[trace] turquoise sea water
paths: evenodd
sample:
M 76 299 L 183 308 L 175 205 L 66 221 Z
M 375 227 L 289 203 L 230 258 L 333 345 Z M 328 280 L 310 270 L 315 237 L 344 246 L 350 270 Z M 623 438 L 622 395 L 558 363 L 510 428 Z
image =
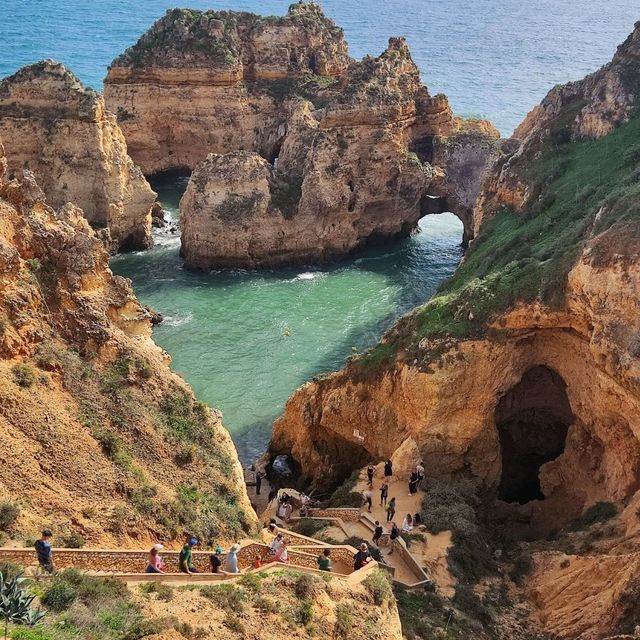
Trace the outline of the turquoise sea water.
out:
M 461 256 L 461 225 L 451 214 L 426 218 L 418 235 L 380 249 L 368 250 L 332 268 L 309 268 L 253 273 L 240 271 L 194 274 L 183 269 L 178 254 L 179 239 L 169 231 L 160 233 L 154 250 L 114 258 L 113 270 L 130 277 L 140 298 L 164 314 L 167 320 L 155 330 L 155 340 L 172 355 L 174 368 L 185 376 L 201 399 L 221 408 L 244 461 L 251 461 L 264 450 L 273 421 L 294 389 L 315 374 L 340 367 L 353 348 L 361 350 L 374 343 L 399 314 L 424 301 L 455 268 Z M 431 93 L 447 92 L 456 113 L 489 117 L 506 136 L 555 83 L 578 79 L 607 61 L 640 16 L 640 0 L 564 0 L 323 0 L 324 11 L 344 27 L 353 57 L 381 53 L 391 35 L 405 35 Z M 171 6 L 247 10 L 265 14 L 286 13 L 289 0 L 143 0 L 3 0 L 0 23 L 0 78 L 25 64 L 49 57 L 65 62 L 84 82 L 100 90 L 109 63 Z M 175 215 L 183 183 L 157 184 L 162 203 Z

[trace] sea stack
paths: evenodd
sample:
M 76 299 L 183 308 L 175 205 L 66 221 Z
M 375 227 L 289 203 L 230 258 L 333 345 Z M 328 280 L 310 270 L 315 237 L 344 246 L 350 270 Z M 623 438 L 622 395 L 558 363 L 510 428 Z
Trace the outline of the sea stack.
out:
M 96 92 L 86 87 L 62 64 L 47 60 L 23 68 L 15 74 L 0 81 L 0 135 L 5 143 L 9 171 L 27 169 L 33 172 L 49 203 L 56 208 L 70 202 L 81 208 L 86 218 L 94 228 L 108 228 L 115 250 L 146 249 L 151 243 L 151 209 L 156 197 L 140 170 L 128 156 L 126 142 L 113 114 L 106 109 L 103 98 Z

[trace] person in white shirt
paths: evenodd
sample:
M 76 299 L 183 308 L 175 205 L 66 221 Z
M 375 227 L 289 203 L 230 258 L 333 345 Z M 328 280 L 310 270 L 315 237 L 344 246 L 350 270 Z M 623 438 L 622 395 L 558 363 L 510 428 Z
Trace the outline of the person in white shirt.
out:
M 408 532 L 412 531 L 413 527 L 413 519 L 411 515 L 412 514 L 407 514 L 403 521 L 402 526 L 401 528 L 403 532 Z

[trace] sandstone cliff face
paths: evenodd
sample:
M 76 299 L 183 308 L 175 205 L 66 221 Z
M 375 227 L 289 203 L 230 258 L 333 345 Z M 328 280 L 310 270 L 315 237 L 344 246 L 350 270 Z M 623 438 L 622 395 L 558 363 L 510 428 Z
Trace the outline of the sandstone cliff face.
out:
M 0 82 L 0 135 L 6 143 L 9 170 L 27 169 L 33 171 L 50 204 L 57 208 L 70 201 L 82 209 L 92 226 L 108 228 L 116 249 L 139 249 L 148 247 L 151 242 L 151 209 L 156 197 L 140 171 L 127 154 L 126 143 L 113 115 L 106 110 L 102 97 L 86 87 L 61 64 L 50 61 L 44 61 L 24 68 Z
M 286 125 L 277 161 L 272 167 L 255 153 L 211 157 L 196 168 L 181 205 L 182 251 L 188 266 L 199 268 L 276 266 L 297 263 L 320 263 L 337 259 L 370 242 L 378 242 L 412 233 L 422 215 L 453 209 L 465 223 L 465 239 L 471 238 L 473 205 L 492 160 L 500 153 L 499 133 L 487 123 L 471 123 L 453 118 L 445 96 L 431 97 L 421 81 L 404 39 L 392 38 L 386 51 L 381 56 L 351 63 L 338 81 L 308 89 L 309 100 L 288 101 Z M 258 166 L 261 178 L 254 183 Z
M 292 5 L 285 17 L 262 17 L 247 13 L 225 11 L 221 12 L 172 9 L 160 20 L 132 47 L 112 63 L 105 81 L 105 97 L 108 107 L 115 113 L 124 132 L 131 155 L 146 174 L 178 167 L 193 168 L 210 153 L 221 154 L 240 149 L 255 151 L 268 158 L 276 156 L 285 117 L 281 103 L 299 77 L 335 77 L 345 69 L 349 61 L 342 30 L 325 17 L 317 4 L 296 3 Z
M 325 380 L 308 383 L 292 395 L 283 417 L 275 423 L 270 453 L 292 453 L 308 481 L 319 485 L 343 478 L 356 465 L 389 457 L 403 444 L 422 457 L 433 474 L 468 474 L 503 499 L 521 503 L 534 528 L 565 522 L 596 500 L 621 501 L 638 489 L 640 479 L 639 366 L 638 361 L 640 262 L 636 239 L 638 195 L 633 176 L 636 162 L 631 151 L 638 140 L 638 123 L 634 118 L 598 142 L 564 140 L 563 144 L 549 149 L 546 134 L 525 141 L 529 163 L 519 165 L 515 179 L 536 198 L 511 195 L 523 207 L 521 214 L 503 207 L 486 216 L 480 235 L 456 275 L 431 302 L 400 321 L 378 347 Z M 527 478 L 507 477 L 527 448 L 543 461 L 531 474 L 539 493 L 509 500 L 510 490 L 516 493 Z M 532 436 L 517 432 L 516 423 L 541 424 L 559 424 L 557 448 L 552 452 Z M 591 159 L 609 151 L 611 155 L 598 168 Z M 600 189 L 592 189 L 593 172 L 599 173 Z M 547 388 L 541 380 L 547 375 L 557 381 Z M 359 443 L 355 430 L 366 439 Z M 504 170 L 502 161 L 494 172 Z
M 92 232 L 80 209 L 70 203 L 57 211 L 48 206 L 31 172 L 15 172 L 16 177 L 2 181 L 4 157 L 0 161 L 0 462 L 0 499 L 20 507 L 20 517 L 5 533 L 17 540 L 35 535 L 45 525 L 53 528 L 57 546 L 72 532 L 93 545 L 139 546 L 156 540 L 179 541 L 187 531 L 210 541 L 233 538 L 255 527 L 255 517 L 248 501 L 237 455 L 217 413 L 198 403 L 185 383 L 168 369 L 168 358 L 151 340 L 150 314 L 137 300 L 127 279 L 112 276 L 103 242 Z

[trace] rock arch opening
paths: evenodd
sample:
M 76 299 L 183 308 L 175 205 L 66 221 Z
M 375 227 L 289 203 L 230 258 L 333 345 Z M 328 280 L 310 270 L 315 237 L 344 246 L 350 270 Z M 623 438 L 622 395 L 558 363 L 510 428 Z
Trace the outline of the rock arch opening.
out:
M 568 429 L 574 418 L 566 391 L 566 383 L 558 373 L 547 367 L 538 365 L 527 370 L 520 381 L 501 398 L 495 411 L 495 422 L 498 430 L 502 462 L 502 473 L 497 497 L 506 502 L 523 504 L 534 500 L 541 500 L 545 497 L 541 489 L 539 474 L 541 466 L 559 457 L 564 451 Z

